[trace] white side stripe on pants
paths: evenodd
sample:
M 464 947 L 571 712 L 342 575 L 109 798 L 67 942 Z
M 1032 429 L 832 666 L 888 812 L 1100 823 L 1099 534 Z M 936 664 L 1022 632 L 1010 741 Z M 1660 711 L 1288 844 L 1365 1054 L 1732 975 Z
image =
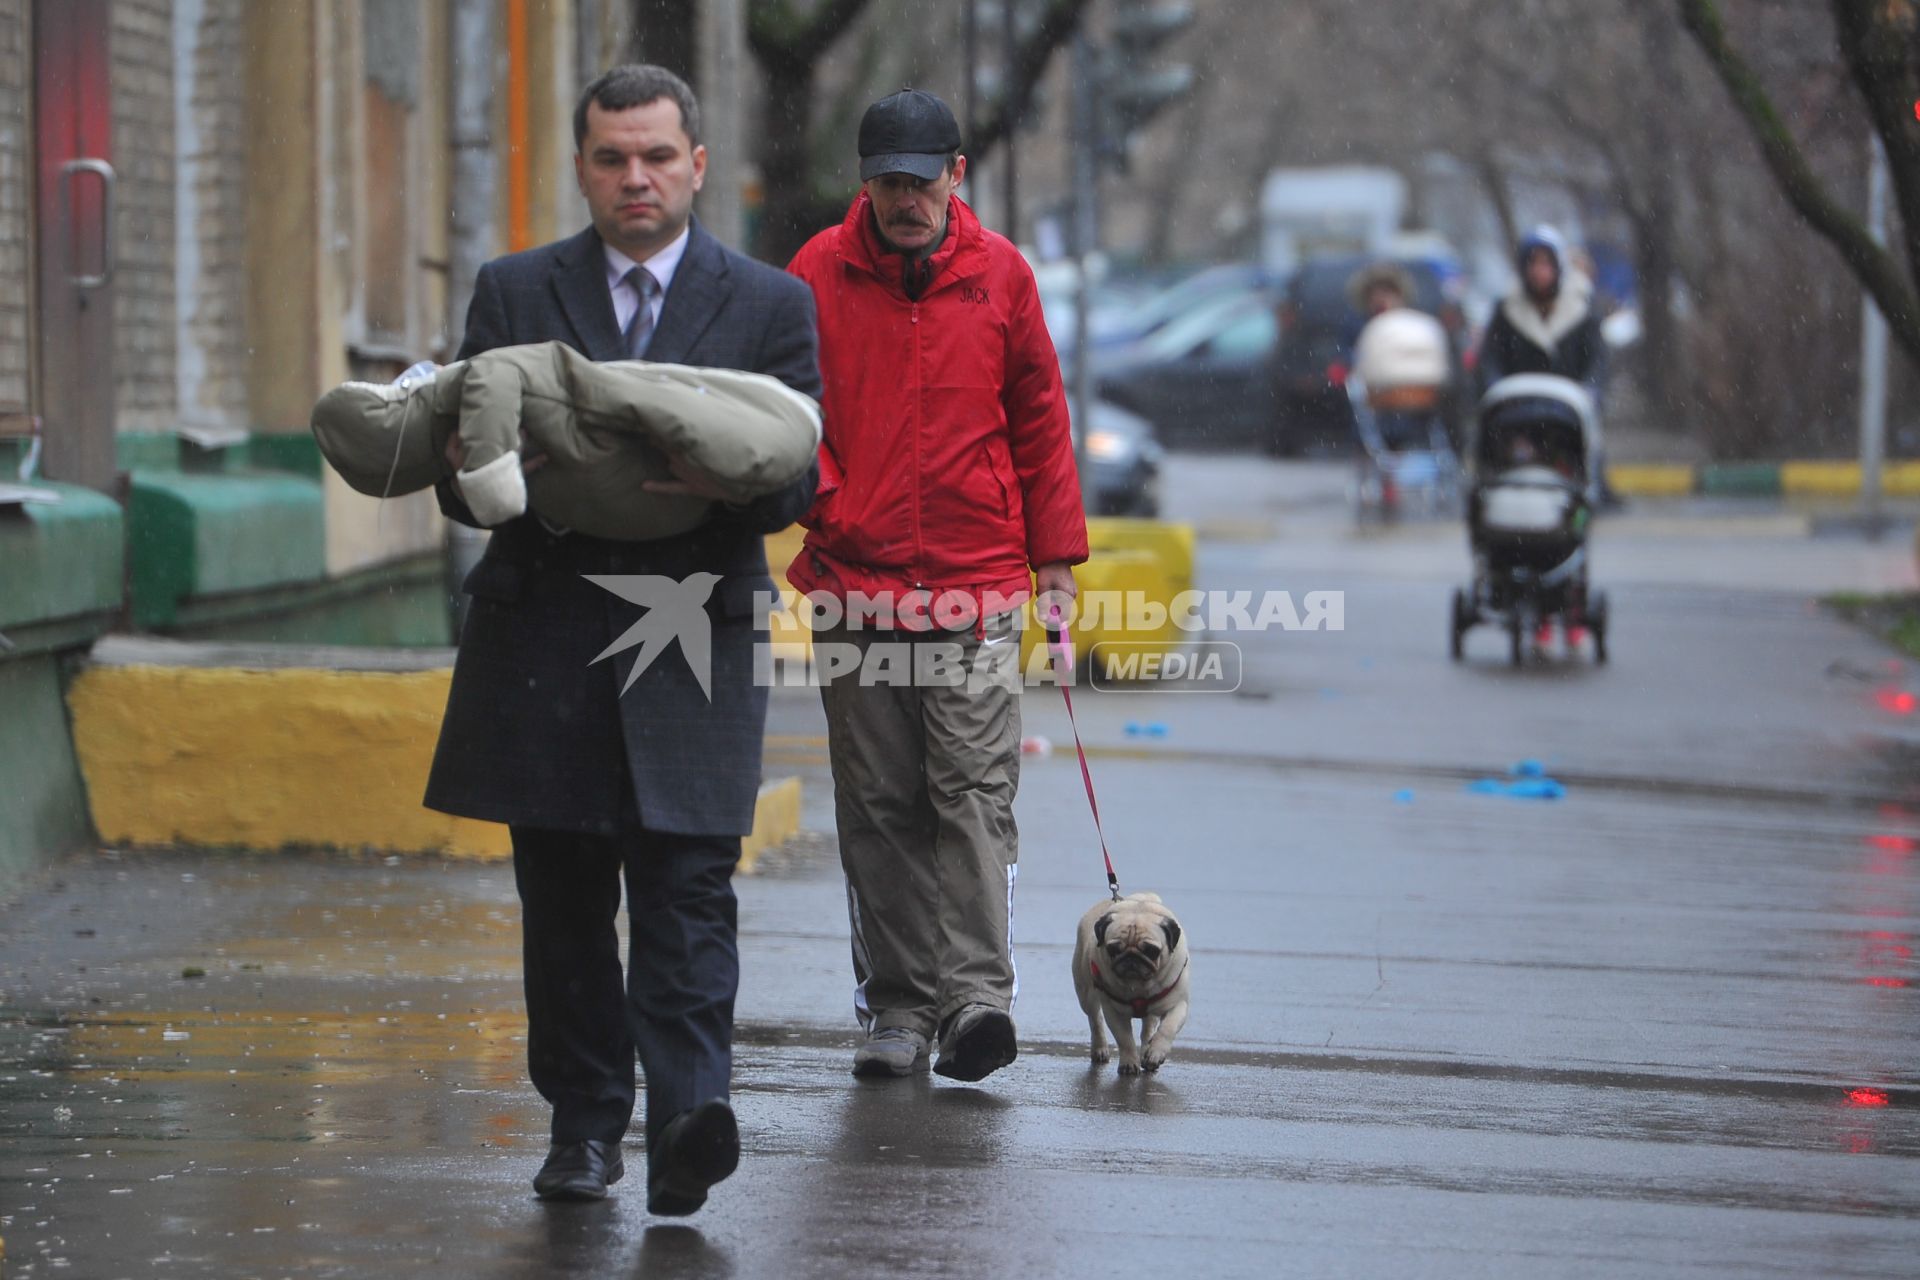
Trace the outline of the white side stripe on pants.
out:
M 874 1016 L 866 996 L 867 984 L 873 972 L 873 964 L 863 932 L 858 896 L 850 883 L 847 888 L 850 928 L 856 980 L 854 992 L 854 1007 L 857 1020 L 864 1031 L 871 1032 Z
M 1009 998 L 1010 1010 L 1013 1002 L 1017 1001 L 1019 990 L 1018 968 L 1013 956 L 1013 904 L 1015 885 L 1017 880 L 1018 864 L 1014 863 L 1007 866 L 1007 919 L 1008 957 L 1013 976 L 1012 991 Z

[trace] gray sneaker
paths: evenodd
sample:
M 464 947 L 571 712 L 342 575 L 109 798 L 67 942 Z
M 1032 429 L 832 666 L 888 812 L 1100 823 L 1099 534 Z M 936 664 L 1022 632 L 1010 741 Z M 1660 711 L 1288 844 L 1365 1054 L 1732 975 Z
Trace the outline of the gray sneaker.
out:
M 855 1076 L 881 1076 L 904 1077 L 929 1068 L 929 1043 L 928 1038 L 906 1027 L 888 1027 L 874 1032 L 856 1051 L 852 1070 Z
M 967 1082 L 977 1081 L 1017 1059 L 1017 1044 L 1014 1024 L 1006 1012 L 988 1005 L 968 1005 L 952 1016 L 942 1034 L 940 1058 L 934 1069 L 939 1075 Z

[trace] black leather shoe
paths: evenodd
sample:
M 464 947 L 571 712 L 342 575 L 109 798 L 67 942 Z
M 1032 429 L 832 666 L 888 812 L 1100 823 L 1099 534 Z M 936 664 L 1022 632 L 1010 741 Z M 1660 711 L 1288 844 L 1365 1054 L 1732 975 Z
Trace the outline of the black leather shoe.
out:
M 727 1102 L 716 1099 L 698 1105 L 674 1117 L 661 1132 L 657 1151 L 650 1154 L 648 1212 L 664 1216 L 686 1216 L 703 1207 L 710 1187 L 731 1175 L 737 1167 L 740 1154 L 739 1132 L 734 1114 Z
M 1009 1014 L 993 1006 L 969 1005 L 954 1014 L 941 1036 L 939 1059 L 933 1069 L 938 1075 L 966 1082 L 976 1082 L 1016 1060 L 1018 1052 L 1015 1028 Z
M 618 1182 L 624 1174 L 624 1165 L 618 1142 L 584 1141 L 553 1144 L 543 1166 L 532 1182 L 536 1193 L 541 1199 L 561 1201 L 590 1201 L 604 1199 L 610 1186 Z

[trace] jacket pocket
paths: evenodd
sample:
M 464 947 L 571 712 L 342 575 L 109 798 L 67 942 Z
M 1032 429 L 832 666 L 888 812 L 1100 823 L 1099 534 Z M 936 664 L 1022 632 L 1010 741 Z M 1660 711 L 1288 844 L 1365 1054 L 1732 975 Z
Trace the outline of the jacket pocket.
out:
M 989 443 L 983 442 L 982 446 L 987 470 L 991 476 L 998 496 L 1000 514 L 1009 519 L 1013 518 L 1018 510 L 1015 498 L 1017 484 L 1011 473 L 1010 459 L 1005 457 Z

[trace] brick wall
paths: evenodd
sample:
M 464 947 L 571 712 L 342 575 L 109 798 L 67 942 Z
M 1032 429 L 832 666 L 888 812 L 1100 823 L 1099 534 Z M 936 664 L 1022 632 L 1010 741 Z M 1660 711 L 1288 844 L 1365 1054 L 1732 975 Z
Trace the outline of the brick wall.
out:
M 28 111 L 29 57 L 26 11 L 30 0 L 0 0 L 0 415 L 24 410 L 28 397 L 28 365 L 27 326 L 29 302 L 34 292 L 28 248 L 30 156 Z
M 179 225 L 177 229 L 180 416 L 184 422 L 248 426 L 246 366 L 246 123 L 244 45 L 244 0 L 175 0 L 175 44 Z
M 168 430 L 177 424 L 173 47 L 171 0 L 113 0 L 110 41 L 113 87 L 113 162 L 117 173 L 115 343 L 117 425 L 120 432 Z

